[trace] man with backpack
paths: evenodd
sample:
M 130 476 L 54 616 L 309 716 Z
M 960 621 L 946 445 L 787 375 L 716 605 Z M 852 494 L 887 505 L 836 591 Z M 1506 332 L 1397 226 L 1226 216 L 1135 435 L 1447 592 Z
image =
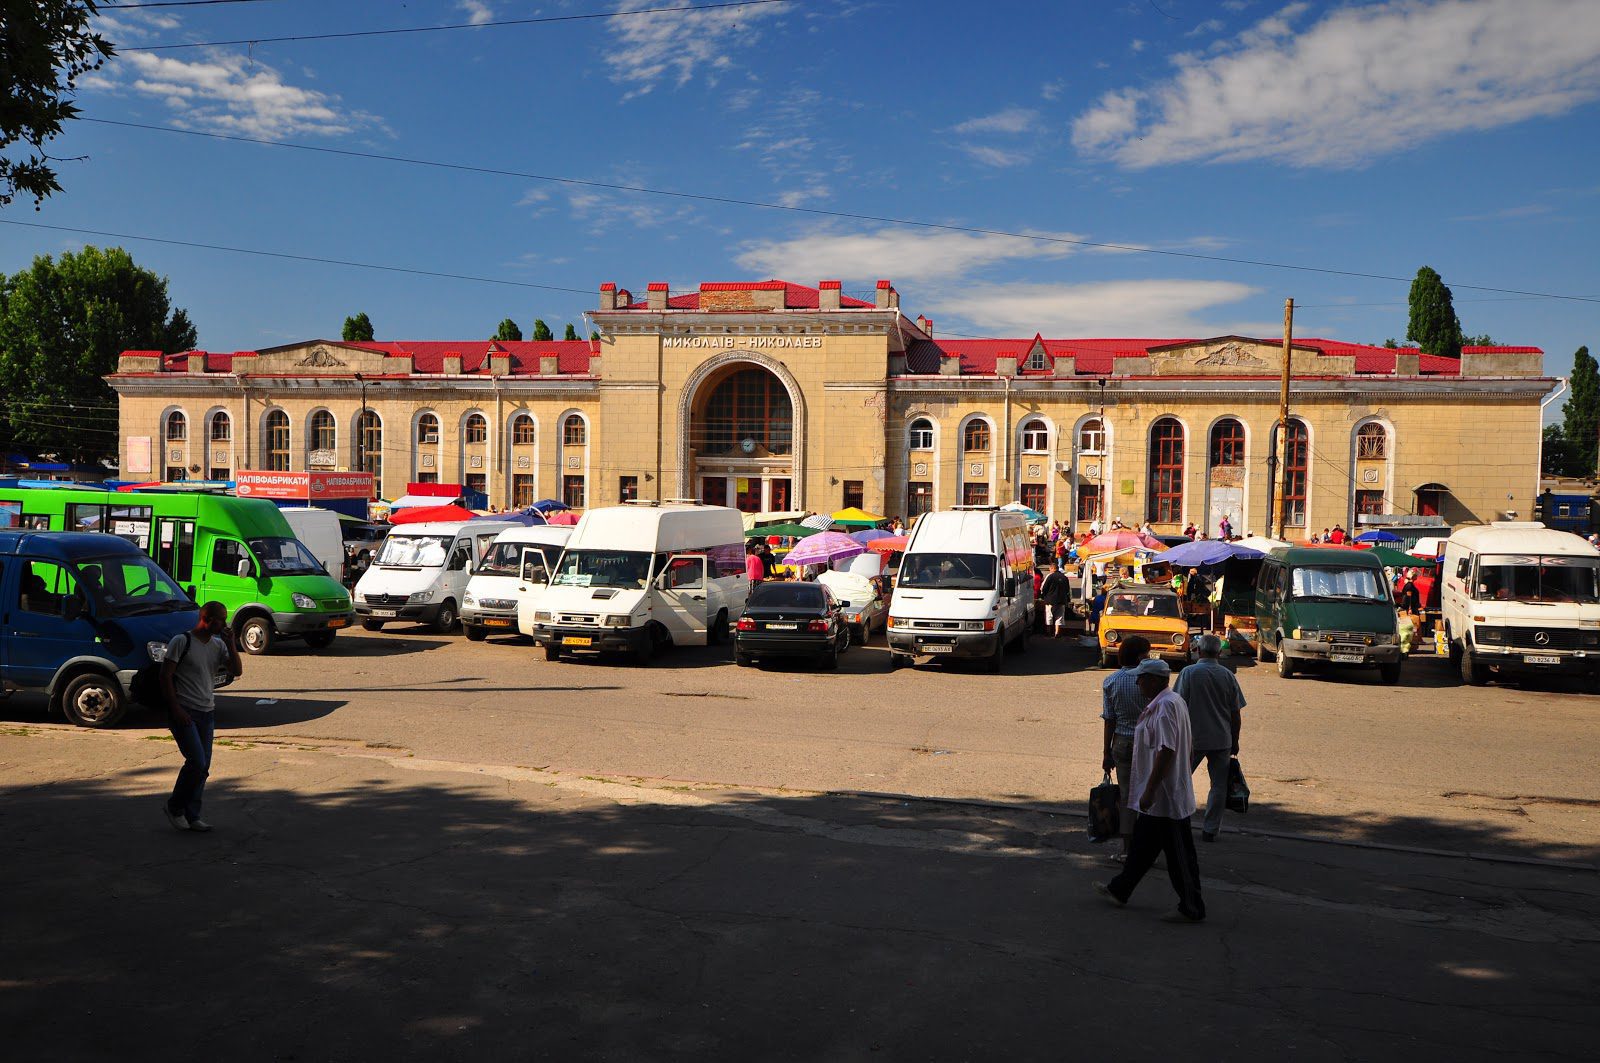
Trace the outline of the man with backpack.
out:
M 1039 598 L 1045 609 L 1045 626 L 1050 637 L 1060 637 L 1064 626 L 1070 595 L 1070 586 L 1068 580 L 1054 561 L 1045 563 L 1045 575 L 1039 589 Z
M 185 759 L 172 792 L 164 806 L 165 816 L 175 829 L 202 832 L 213 828 L 201 818 L 202 797 L 212 758 L 216 677 L 222 670 L 234 677 L 242 675 L 242 665 L 223 604 L 214 600 L 202 606 L 196 627 L 171 639 L 160 668 L 160 687 L 169 715 L 169 728 Z

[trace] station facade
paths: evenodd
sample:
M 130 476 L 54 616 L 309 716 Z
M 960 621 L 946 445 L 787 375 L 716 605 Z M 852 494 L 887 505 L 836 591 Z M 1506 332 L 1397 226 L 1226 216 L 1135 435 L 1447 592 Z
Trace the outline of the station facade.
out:
M 951 339 L 936 337 L 932 321 L 904 315 L 894 286 L 881 280 L 871 300 L 848 297 L 835 280 L 813 287 L 775 281 L 707 284 L 680 294 L 651 283 L 641 299 L 611 283 L 600 287 L 595 340 L 351 342 L 313 340 L 255 351 L 125 352 L 109 382 L 120 396 L 123 478 L 228 479 L 238 470 L 371 470 L 387 499 L 414 482 L 462 483 L 507 508 L 554 496 L 579 509 L 635 498 L 694 498 L 751 511 L 859 508 L 909 517 L 931 509 L 1020 501 L 1070 525 L 1111 517 L 1177 532 L 1191 522 L 1215 535 L 1224 516 L 1237 533 L 1268 531 L 1282 342 L 1260 337 Z M 1466 348 L 1460 357 L 1304 338 L 1293 345 L 1285 513 L 1292 535 L 1384 518 L 1432 516 L 1452 524 L 1531 514 L 1538 479 L 1542 400 L 1553 390 L 1537 347 Z

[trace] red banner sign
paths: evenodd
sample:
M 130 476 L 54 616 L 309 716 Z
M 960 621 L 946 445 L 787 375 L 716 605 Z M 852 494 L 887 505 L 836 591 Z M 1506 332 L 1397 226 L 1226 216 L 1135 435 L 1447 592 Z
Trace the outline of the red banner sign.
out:
M 372 499 L 374 487 L 374 474 L 366 472 L 288 472 L 238 471 L 235 476 L 236 494 L 240 497 L 280 500 L 300 500 L 311 501 L 345 499 Z

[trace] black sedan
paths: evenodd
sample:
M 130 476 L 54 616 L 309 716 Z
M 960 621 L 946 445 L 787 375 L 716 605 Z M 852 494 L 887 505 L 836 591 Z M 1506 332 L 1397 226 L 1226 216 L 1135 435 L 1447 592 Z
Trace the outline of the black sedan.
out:
M 752 588 L 744 611 L 735 625 L 735 663 L 747 667 L 755 658 L 812 657 L 824 671 L 836 668 L 838 654 L 844 652 L 850 644 L 849 626 L 840 615 L 841 608 L 850 604 L 836 600 L 825 585 L 805 582 L 763 582 Z

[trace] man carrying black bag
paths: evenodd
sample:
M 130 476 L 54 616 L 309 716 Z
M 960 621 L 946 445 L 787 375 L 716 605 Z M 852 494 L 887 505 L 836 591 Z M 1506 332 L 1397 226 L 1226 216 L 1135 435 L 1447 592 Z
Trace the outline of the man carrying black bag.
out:
M 1196 770 L 1202 761 L 1207 765 L 1210 785 L 1203 822 L 1202 839 L 1206 842 L 1216 842 L 1228 800 L 1231 760 L 1238 753 L 1242 708 L 1247 704 L 1237 679 L 1218 659 L 1223 645 L 1219 636 L 1210 633 L 1200 636 L 1198 647 L 1199 660 L 1179 673 L 1174 689 L 1187 705 L 1192 730 L 1193 750 L 1190 771 Z

